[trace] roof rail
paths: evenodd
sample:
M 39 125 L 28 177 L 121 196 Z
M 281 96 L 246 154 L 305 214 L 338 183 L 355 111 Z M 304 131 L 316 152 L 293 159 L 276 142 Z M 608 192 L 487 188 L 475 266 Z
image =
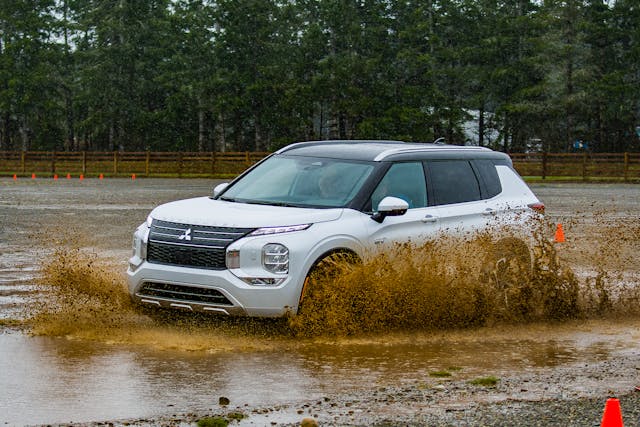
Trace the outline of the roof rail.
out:
M 275 153 L 280 154 L 290 150 L 307 146 L 316 145 L 329 145 L 338 143 L 343 144 L 379 143 L 388 143 L 405 144 L 405 141 L 389 140 L 318 140 L 314 141 L 307 141 L 295 143 L 291 144 L 280 149 Z

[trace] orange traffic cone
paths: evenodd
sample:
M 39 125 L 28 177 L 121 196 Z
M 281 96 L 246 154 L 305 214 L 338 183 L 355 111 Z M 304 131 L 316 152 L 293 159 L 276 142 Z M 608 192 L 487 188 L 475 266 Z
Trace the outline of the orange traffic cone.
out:
M 609 398 L 606 402 L 602 420 L 601 427 L 623 427 L 623 421 L 622 417 L 620 404 L 619 399 L 613 398 Z
M 36 174 L 34 173 L 33 172 L 31 178 L 34 179 L 36 179 Z
M 80 174 L 79 179 L 80 181 L 84 180 L 84 175 L 82 174 Z
M 134 180 L 136 179 L 136 175 L 134 174 L 132 174 L 131 179 Z
M 13 176 L 13 180 L 16 181 L 17 179 L 17 174 L 14 174 Z
M 565 237 L 563 229 L 562 224 L 558 223 L 557 226 L 554 239 L 555 242 L 560 243 L 565 242 Z
M 56 174 L 54 174 L 53 179 L 57 181 L 58 179 L 58 175 Z
M 99 179 L 102 180 L 104 179 L 104 175 L 102 173 L 99 175 Z
M 69 172 L 66 176 L 66 179 L 71 179 L 71 176 Z

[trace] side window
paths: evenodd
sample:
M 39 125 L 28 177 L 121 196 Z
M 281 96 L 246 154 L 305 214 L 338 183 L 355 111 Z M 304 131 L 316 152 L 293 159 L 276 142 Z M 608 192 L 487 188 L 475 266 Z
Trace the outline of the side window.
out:
M 405 163 L 397 163 L 392 165 L 372 194 L 371 199 L 372 210 L 375 211 L 380 201 L 387 196 L 391 196 L 406 200 L 410 208 L 426 207 L 427 203 L 427 197 L 424 173 L 422 163 L 418 162 L 407 162 Z
M 442 161 L 432 161 L 428 163 L 428 167 L 429 177 L 433 192 L 434 201 L 436 205 L 440 205 L 474 201 L 481 199 L 480 189 L 478 181 L 469 161 L 463 160 L 444 160 Z
M 486 190 L 486 194 L 483 194 L 483 198 L 491 198 L 499 194 L 502 190 L 501 183 L 493 161 L 486 159 L 481 160 L 475 160 L 474 164 L 480 175 L 484 183 Z

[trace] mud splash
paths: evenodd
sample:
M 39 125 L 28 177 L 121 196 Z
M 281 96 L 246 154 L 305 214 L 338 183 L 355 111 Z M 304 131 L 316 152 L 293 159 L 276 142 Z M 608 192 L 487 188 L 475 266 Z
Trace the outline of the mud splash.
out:
M 544 226 L 536 240 L 532 259 L 527 262 L 517 255 L 520 249 L 516 239 L 504 238 L 498 242 L 488 233 L 462 239 L 441 238 L 419 247 L 400 246 L 360 264 L 333 262 L 331 267 L 315 275 L 299 313 L 280 320 L 225 318 L 168 312 L 147 312 L 130 302 L 121 265 L 107 264 L 96 255 L 69 244 L 58 248 L 42 268 L 42 289 L 44 297 L 36 304 L 28 322 L 33 334 L 152 346 L 157 348 L 215 352 L 284 349 L 305 344 L 299 338 L 317 342 L 327 338 L 346 337 L 355 340 L 374 335 L 385 341 L 384 336 L 466 328 L 638 314 L 640 297 L 637 272 L 628 273 L 619 268 L 630 255 L 629 244 L 637 246 L 637 237 L 629 237 L 629 232 L 638 233 L 638 225 L 624 224 L 627 231 L 623 236 L 604 230 L 609 239 L 603 240 L 611 263 L 600 261 L 585 270 L 583 261 L 581 276 L 575 273 L 564 258 L 574 259 L 583 248 L 562 248 L 566 253 L 558 255 L 555 245 L 546 239 L 551 225 Z M 621 224 L 611 224 L 611 230 L 618 230 Z M 602 254 L 605 247 L 594 249 Z
M 271 348 L 270 340 L 253 340 L 257 337 L 277 337 L 282 336 L 277 322 L 255 322 L 250 319 L 227 319 L 223 322 L 208 316 L 187 315 L 176 312 L 150 312 L 134 304 L 130 300 L 121 266 L 102 262 L 96 254 L 77 248 L 62 247 L 54 252 L 43 266 L 40 289 L 47 296 L 34 304 L 27 321 L 31 334 L 43 336 L 58 336 L 74 339 L 98 341 L 113 344 L 124 344 L 143 345 L 161 349 L 173 349 L 210 352 L 267 350 Z
M 401 246 L 361 264 L 332 263 L 331 268 L 323 270 L 314 281 L 299 314 L 289 320 L 294 333 L 306 336 L 322 334 L 351 335 L 367 333 L 462 328 L 493 325 L 501 323 L 523 323 L 543 321 L 556 321 L 612 314 L 627 308 L 629 299 L 637 299 L 637 295 L 628 289 L 619 291 L 613 299 L 613 287 L 603 274 L 581 283 L 570 267 L 560 261 L 552 243 L 542 237 L 536 240 L 531 262 L 520 240 L 508 237 L 497 241 L 491 239 L 489 233 L 464 239 L 439 238 L 420 247 Z

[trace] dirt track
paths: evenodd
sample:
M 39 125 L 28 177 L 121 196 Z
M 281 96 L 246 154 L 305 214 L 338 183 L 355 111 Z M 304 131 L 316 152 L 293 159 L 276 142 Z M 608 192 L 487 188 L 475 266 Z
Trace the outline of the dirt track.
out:
M 551 324 L 520 325 L 434 333 L 379 335 L 340 339 L 313 339 L 298 341 L 271 335 L 256 335 L 252 328 L 234 326 L 219 336 L 212 336 L 206 329 L 151 326 L 142 334 L 89 334 L 89 327 L 62 337 L 50 336 L 30 337 L 11 325 L 0 332 L 0 389 L 7 390 L 0 399 L 0 422 L 10 425 L 113 421 L 117 424 L 187 424 L 208 415 L 223 416 L 238 412 L 246 416 L 239 425 L 295 425 L 305 417 L 315 417 L 323 425 L 598 425 L 607 396 L 620 396 L 626 426 L 640 425 L 640 393 L 633 390 L 640 385 L 640 319 L 623 315 L 614 320 L 599 319 Z M 64 238 L 98 253 L 100 262 L 116 272 L 124 269 L 129 252 L 131 231 L 157 203 L 207 193 L 214 183 L 204 180 L 119 180 L 51 183 L 0 181 L 0 319 L 16 319 L 28 304 L 41 296 L 33 285 L 40 262 Z M 568 242 L 559 247 L 560 256 L 583 277 L 596 277 L 599 270 L 609 275 L 608 279 L 638 286 L 640 187 L 628 185 L 537 185 L 532 188 L 546 204 L 551 224 L 563 223 Z M 494 386 L 471 385 L 470 381 L 491 376 L 498 380 Z M 228 407 L 217 404 L 221 395 L 231 399 Z

